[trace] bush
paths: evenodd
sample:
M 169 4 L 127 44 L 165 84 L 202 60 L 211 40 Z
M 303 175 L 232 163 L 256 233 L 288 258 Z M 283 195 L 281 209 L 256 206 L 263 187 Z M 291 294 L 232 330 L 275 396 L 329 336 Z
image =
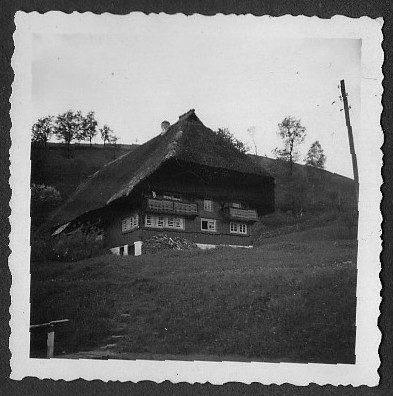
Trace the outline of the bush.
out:
M 53 245 L 53 259 L 61 261 L 76 261 L 101 255 L 105 253 L 103 245 L 102 231 L 98 228 L 93 227 L 86 231 L 79 229 L 69 234 L 62 234 L 58 237 L 56 237 L 57 241 Z
M 215 133 L 218 138 L 219 139 L 221 144 L 225 146 L 234 148 L 243 154 L 245 154 L 248 150 L 249 152 L 249 147 L 239 140 L 235 138 L 233 134 L 226 128 L 219 128 Z
M 54 187 L 41 184 L 31 184 L 31 200 L 32 204 L 43 204 L 56 206 L 61 200 L 61 196 L 59 191 Z

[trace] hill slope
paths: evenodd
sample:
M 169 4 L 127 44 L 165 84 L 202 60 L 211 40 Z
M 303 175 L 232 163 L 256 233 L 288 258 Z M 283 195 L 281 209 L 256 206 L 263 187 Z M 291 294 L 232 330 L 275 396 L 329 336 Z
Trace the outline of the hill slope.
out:
M 51 185 L 57 188 L 60 192 L 63 198 L 67 198 L 76 188 L 82 182 L 90 175 L 97 171 L 105 164 L 134 149 L 138 145 L 107 145 L 95 144 L 90 148 L 87 144 L 72 145 L 70 158 L 68 159 L 66 145 L 57 143 L 49 143 L 47 147 L 32 145 L 31 152 L 31 183 L 40 184 Z
M 61 193 L 61 201 L 64 202 L 75 190 L 79 184 L 85 181 L 87 177 L 102 168 L 105 164 L 134 149 L 138 145 L 106 145 L 94 144 L 91 148 L 85 144 L 77 144 L 71 145 L 70 157 L 69 159 L 66 145 L 59 143 L 49 143 L 47 147 L 32 145 L 31 150 L 31 184 L 41 184 L 53 186 Z M 32 210 L 31 214 L 33 227 L 38 226 L 45 220 L 53 208 L 43 205 L 36 205 Z
M 337 363 L 354 363 L 356 293 L 356 257 L 357 243 L 342 231 L 337 232 L 340 223 L 334 222 L 326 226 L 265 241 L 264 245 L 250 250 L 223 248 L 207 251 L 169 251 L 137 257 L 109 255 L 73 263 L 45 262 L 31 263 L 31 324 L 67 318 L 72 320 L 69 324 L 59 325 L 56 334 L 55 355 L 75 353 L 69 357 L 81 358 L 102 357 L 129 359 L 169 358 L 182 359 L 196 356 L 200 359 L 231 360 L 266 360 Z M 36 357 L 45 352 L 45 334 L 32 333 L 32 356 Z
M 276 208 L 283 210 L 305 211 L 325 211 L 328 209 L 353 210 L 357 206 L 355 184 L 353 180 L 344 176 L 321 169 L 298 164 L 294 164 L 293 175 L 289 174 L 288 164 L 282 161 L 260 156 L 251 156 L 276 179 Z

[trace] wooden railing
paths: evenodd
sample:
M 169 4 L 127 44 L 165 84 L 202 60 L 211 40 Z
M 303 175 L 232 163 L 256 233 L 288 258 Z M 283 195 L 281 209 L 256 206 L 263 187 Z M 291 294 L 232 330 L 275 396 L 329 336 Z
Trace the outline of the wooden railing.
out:
M 47 358 L 52 358 L 54 355 L 54 337 L 55 335 L 54 326 L 61 323 L 65 323 L 71 321 L 68 319 L 61 319 L 63 320 L 58 320 L 52 321 L 45 323 L 33 325 L 30 325 L 30 331 L 33 329 L 37 328 L 46 327 L 47 329 Z
M 146 205 L 147 210 L 158 213 L 165 213 L 185 215 L 197 215 L 198 211 L 197 204 L 195 203 L 189 203 L 181 202 L 166 200 L 154 199 L 148 198 L 147 201 L 147 207 Z
M 226 207 L 228 208 L 225 208 L 224 213 L 231 219 L 235 220 L 252 221 L 257 221 L 258 219 L 258 215 L 256 210 L 250 209 L 242 209 L 230 207 Z

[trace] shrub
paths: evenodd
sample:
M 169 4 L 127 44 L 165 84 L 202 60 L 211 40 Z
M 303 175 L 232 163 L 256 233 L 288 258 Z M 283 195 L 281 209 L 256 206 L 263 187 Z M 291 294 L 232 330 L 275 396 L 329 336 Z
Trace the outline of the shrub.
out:
M 31 184 L 31 198 L 32 204 L 42 204 L 56 206 L 61 200 L 61 196 L 59 191 L 54 187 L 41 184 Z
M 230 147 L 234 148 L 243 154 L 245 154 L 248 150 L 249 152 L 249 147 L 239 140 L 235 138 L 235 136 L 226 128 L 219 128 L 215 133 L 217 138 L 219 139 L 221 144 Z
M 32 229 L 34 229 L 45 221 L 52 210 L 58 206 L 61 201 L 61 194 L 55 187 L 42 184 L 31 184 L 31 215 Z
M 61 235 L 55 238 L 57 239 L 53 244 L 53 258 L 60 261 L 76 261 L 101 255 L 105 253 L 103 246 L 102 231 L 98 228 L 93 227 L 86 231 L 79 229 L 69 234 L 59 234 Z

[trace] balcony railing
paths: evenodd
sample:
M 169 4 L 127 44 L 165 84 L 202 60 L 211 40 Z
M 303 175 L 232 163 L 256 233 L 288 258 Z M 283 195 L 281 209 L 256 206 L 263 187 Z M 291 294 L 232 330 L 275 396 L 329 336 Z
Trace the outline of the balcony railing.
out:
M 147 201 L 147 205 L 146 209 L 149 211 L 159 213 L 164 213 L 194 216 L 196 216 L 198 212 L 197 205 L 196 203 L 187 203 L 174 201 L 157 199 L 153 199 L 149 198 Z
M 228 208 L 225 208 L 224 212 L 227 216 L 230 219 L 234 220 L 253 221 L 257 221 L 258 219 L 258 215 L 256 210 L 250 209 L 242 209 L 230 207 L 226 207 Z

